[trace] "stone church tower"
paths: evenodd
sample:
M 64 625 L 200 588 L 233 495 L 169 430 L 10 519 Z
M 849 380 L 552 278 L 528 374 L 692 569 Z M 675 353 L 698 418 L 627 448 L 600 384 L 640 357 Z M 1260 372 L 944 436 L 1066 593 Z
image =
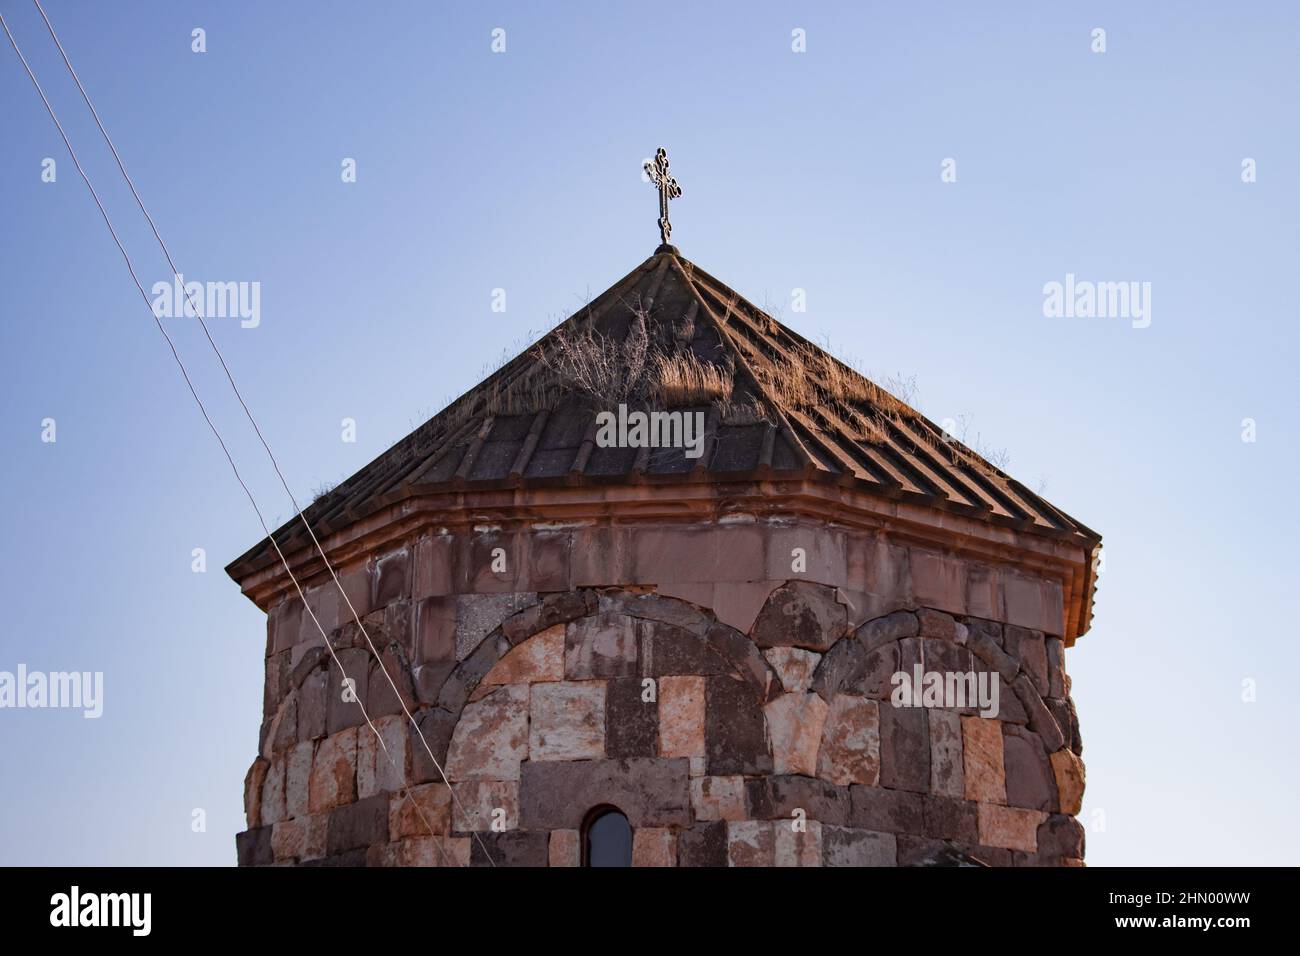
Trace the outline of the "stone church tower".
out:
M 248 830 L 237 837 L 239 862 L 363 865 L 1079 865 L 1083 859 L 1081 742 L 1063 654 L 1089 627 L 1098 536 L 942 432 L 917 412 L 782 325 L 666 245 L 585 308 L 305 511 L 348 600 L 296 518 L 274 535 L 306 598 L 305 604 L 268 539 L 231 564 L 227 572 L 269 617 L 261 746 L 244 783 Z M 981 716 L 979 701 L 895 707 L 897 678 L 933 672 L 999 690 L 995 715 Z M 628 422 L 641 410 L 683 412 L 659 448 L 636 444 L 654 430 L 605 428 L 622 404 Z

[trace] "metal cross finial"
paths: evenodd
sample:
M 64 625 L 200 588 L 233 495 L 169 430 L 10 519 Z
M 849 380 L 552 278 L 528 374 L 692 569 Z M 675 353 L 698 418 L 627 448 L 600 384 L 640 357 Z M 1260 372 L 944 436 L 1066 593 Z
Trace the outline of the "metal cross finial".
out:
M 660 217 L 658 221 L 661 234 L 661 243 L 668 246 L 671 235 L 671 225 L 669 219 L 669 200 L 680 197 L 682 191 L 676 180 L 669 173 L 669 163 L 665 148 L 659 147 L 653 160 L 644 162 L 644 170 L 650 180 L 659 190 Z

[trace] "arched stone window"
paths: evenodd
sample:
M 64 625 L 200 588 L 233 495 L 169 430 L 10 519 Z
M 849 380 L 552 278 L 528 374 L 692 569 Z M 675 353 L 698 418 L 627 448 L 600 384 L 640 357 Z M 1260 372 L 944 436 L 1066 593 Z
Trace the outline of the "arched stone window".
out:
M 587 816 L 582 833 L 583 865 L 590 867 L 630 867 L 632 854 L 632 829 L 626 816 L 615 807 L 607 805 L 594 808 Z

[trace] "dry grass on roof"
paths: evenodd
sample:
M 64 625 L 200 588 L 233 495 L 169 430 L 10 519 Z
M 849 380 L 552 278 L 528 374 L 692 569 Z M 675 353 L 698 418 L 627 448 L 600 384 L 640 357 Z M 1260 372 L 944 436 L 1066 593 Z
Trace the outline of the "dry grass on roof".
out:
M 915 392 L 915 381 L 896 378 L 887 379 L 888 389 L 881 386 L 823 350 L 803 344 L 768 362 L 757 364 L 755 373 L 776 404 L 810 415 L 843 423 L 854 431 L 859 439 L 877 443 L 887 443 L 890 426 L 921 417 L 909 402 Z
M 565 387 L 600 404 L 615 404 L 639 397 L 645 392 L 645 379 L 651 357 L 645 312 L 637 310 L 634 314 L 627 336 L 621 341 L 601 334 L 588 327 L 573 330 L 559 329 L 552 335 L 550 349 L 538 354 L 539 359 Z
M 720 404 L 720 420 L 723 425 L 730 426 L 747 426 L 759 424 L 773 424 L 773 418 L 769 411 L 763 404 L 756 402 L 743 402 L 735 403 L 726 401 Z
M 650 396 L 667 407 L 720 403 L 730 398 L 734 385 L 734 375 L 730 368 L 701 361 L 690 351 L 670 355 L 656 354 L 654 363 Z
M 531 372 L 517 377 L 504 385 L 494 381 L 489 388 L 484 405 L 486 413 L 493 416 L 507 416 L 530 415 L 554 408 L 564 393 L 560 385 L 550 374 Z

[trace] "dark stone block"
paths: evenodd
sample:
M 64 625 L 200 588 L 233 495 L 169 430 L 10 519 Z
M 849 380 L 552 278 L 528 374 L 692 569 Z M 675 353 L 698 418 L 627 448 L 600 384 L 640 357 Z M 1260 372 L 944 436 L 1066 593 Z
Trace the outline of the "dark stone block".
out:
M 962 843 L 974 844 L 978 842 L 978 816 L 977 803 L 934 795 L 928 795 L 923 798 L 924 835 L 934 839 L 952 840 Z
M 995 633 L 988 622 L 973 621 L 968 636 L 967 645 L 976 657 L 997 672 L 1006 683 L 1014 682 L 1019 671 L 1019 662 L 1004 651 L 999 643 L 1000 627 Z
M 825 824 L 822 829 L 823 849 L 823 865 L 829 867 L 860 867 L 875 866 L 892 867 L 897 865 L 897 840 L 894 834 Z
M 850 787 L 851 801 L 851 826 L 885 832 L 919 834 L 924 832 L 924 815 L 922 798 L 919 794 L 858 785 Z
M 595 613 L 598 607 L 596 594 L 589 590 L 566 591 L 548 596 L 539 604 L 525 609 L 506 619 L 501 626 L 502 632 L 512 645 L 520 643 L 532 635 L 557 624 L 564 623 Z
M 268 825 L 236 833 L 237 861 L 239 866 L 258 866 L 269 865 L 274 861 L 271 838 L 273 826 Z
M 326 737 L 328 704 L 329 672 L 323 667 L 308 676 L 298 688 L 298 719 L 297 738 L 299 742 Z
M 858 628 L 856 635 L 868 652 L 886 644 L 917 635 L 919 631 L 919 623 L 916 615 L 909 611 L 898 611 L 870 621 Z
M 723 624 L 712 624 L 706 633 L 705 638 L 721 657 L 731 663 L 731 668 L 760 691 L 765 693 L 771 683 L 777 679 L 769 664 L 755 645 L 745 634 Z
M 403 713 L 403 703 L 408 711 L 416 708 L 416 693 L 412 679 L 410 662 L 405 651 L 399 643 L 391 642 L 386 646 L 380 645 L 381 659 L 371 665 L 368 678 L 367 711 L 372 719 Z M 394 686 L 398 689 L 395 695 Z
M 725 821 L 707 823 L 697 824 L 680 832 L 678 839 L 678 865 L 684 867 L 728 867 L 728 850 L 727 829 Z
M 1065 737 L 1028 676 L 1021 674 L 1011 686 L 1015 695 L 1023 706 L 1028 716 L 1028 728 L 1040 736 L 1048 753 L 1053 753 L 1064 745 Z
M 896 641 L 876 648 L 866 654 L 863 673 L 860 683 L 860 690 L 851 688 L 849 692 L 857 692 L 877 701 L 889 701 L 894 688 L 892 676 L 900 670 L 899 661 L 900 646 Z
M 735 669 L 731 661 L 701 633 L 694 632 L 672 625 L 638 620 L 637 629 L 641 642 L 642 674 L 646 676 L 689 675 L 704 676 L 726 674 Z
M 338 807 L 331 811 L 327 824 L 327 854 L 332 855 L 387 842 L 389 838 L 389 794 L 379 793 L 354 803 Z
M 557 761 L 528 761 L 522 764 L 520 790 L 520 826 L 525 829 L 579 829 L 589 809 L 601 804 L 612 804 L 625 814 L 633 827 L 685 826 L 691 822 L 689 790 L 689 761 L 685 758 L 630 758 L 618 760 Z
M 1048 672 L 1048 685 L 1047 696 L 1055 698 L 1065 698 L 1064 677 L 1064 644 L 1059 638 L 1048 636 L 1045 640 L 1045 644 Z
M 847 627 L 847 609 L 838 602 L 835 588 L 808 582 L 796 581 L 775 589 L 759 613 L 752 629 L 753 640 L 759 647 L 796 646 L 824 653 L 843 636 Z
M 1083 827 L 1074 817 L 1062 814 L 1052 814 L 1040 825 L 1037 832 L 1038 853 L 1041 857 L 1055 859 L 1083 859 L 1085 850 L 1085 832 Z
M 308 676 L 321 666 L 329 666 L 329 652 L 324 646 L 318 644 L 310 647 L 305 651 L 298 664 L 294 666 L 291 678 L 291 686 L 296 688 L 301 686 Z
M 481 833 L 482 846 L 477 838 L 471 840 L 470 866 L 491 866 L 494 862 L 497 866 L 516 867 L 548 867 L 548 833 L 544 831 L 516 831 Z
M 924 670 L 935 671 L 947 674 L 964 674 L 972 672 L 971 654 L 967 649 L 943 640 L 932 638 L 922 638 L 922 644 L 924 659 Z
M 1074 751 L 1074 730 L 1072 714 L 1068 700 L 1055 698 L 1045 698 L 1044 702 L 1061 731 L 1064 739 L 1064 746 Z
M 1007 802 L 1009 806 L 1056 812 L 1059 799 L 1054 775 L 1043 743 L 1037 734 L 1016 725 L 1003 724 L 1004 761 Z
M 710 619 L 694 607 L 682 601 L 656 594 L 631 594 L 621 591 L 614 591 L 600 596 L 600 607 L 602 611 L 610 611 L 674 626 L 701 635 L 705 634 L 711 625 Z
M 642 701 L 643 688 L 640 678 L 610 679 L 606 686 L 606 755 L 613 759 L 636 757 L 656 757 L 658 753 L 658 708 L 656 703 Z
M 848 787 L 839 787 L 824 780 L 797 775 L 775 775 L 745 781 L 746 797 L 752 819 L 791 820 L 796 809 L 802 809 L 809 819 L 840 826 L 848 825 L 852 816 L 852 800 Z
M 445 767 L 450 740 L 459 717 L 447 711 L 435 708 L 423 714 L 414 715 L 419 726 L 420 734 L 409 723 L 412 775 L 412 783 L 445 782 L 430 758 L 429 750 L 439 765 Z M 421 740 L 420 733 L 428 746 L 428 752 Z
M 930 786 L 930 749 L 927 725 L 927 715 L 924 708 L 900 707 L 881 705 L 880 710 L 880 747 L 881 757 L 880 782 L 882 787 L 926 793 Z
M 437 705 L 444 710 L 458 714 L 462 711 L 470 695 L 490 670 L 512 646 L 503 636 L 488 636 L 448 677 L 440 690 Z
M 751 684 L 725 676 L 706 677 L 705 738 L 708 773 L 715 775 L 772 773 L 773 763 L 768 747 L 762 703 Z
M 829 704 L 837 693 L 863 694 L 861 687 L 867 668 L 868 655 L 859 641 L 850 636 L 838 641 L 822 658 L 815 669 L 810 689 Z

